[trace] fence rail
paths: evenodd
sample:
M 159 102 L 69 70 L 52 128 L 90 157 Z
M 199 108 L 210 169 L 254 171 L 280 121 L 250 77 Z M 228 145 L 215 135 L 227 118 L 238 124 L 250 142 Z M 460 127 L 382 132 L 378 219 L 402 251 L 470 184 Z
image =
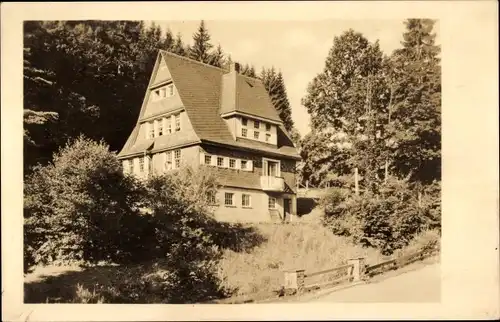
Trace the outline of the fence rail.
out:
M 374 276 L 412 263 L 432 256 L 440 252 L 435 248 L 423 250 L 396 258 L 391 259 L 372 265 L 365 265 L 365 258 L 353 258 L 349 260 L 347 264 L 320 271 L 307 273 L 302 269 L 292 270 L 284 272 L 284 283 L 281 289 L 265 293 L 243 295 L 236 297 L 213 301 L 213 303 L 238 304 L 272 300 L 280 297 L 298 294 L 327 287 L 352 284 L 357 282 L 361 282 Z M 343 269 L 347 270 L 344 274 L 337 276 L 333 279 L 325 282 L 306 284 L 306 278 L 319 276 L 341 271 Z
M 325 270 L 307 274 L 305 274 L 305 277 L 311 277 L 329 273 L 341 270 L 347 268 L 352 268 L 354 267 L 353 264 L 348 264 Z

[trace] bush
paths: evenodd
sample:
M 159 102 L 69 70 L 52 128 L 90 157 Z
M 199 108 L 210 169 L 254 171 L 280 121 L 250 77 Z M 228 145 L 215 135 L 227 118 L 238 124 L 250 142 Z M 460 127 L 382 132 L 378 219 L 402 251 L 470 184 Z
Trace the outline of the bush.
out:
M 362 195 L 357 196 L 346 190 L 338 189 L 324 199 L 325 212 L 324 223 L 332 229 L 335 234 L 353 237 L 354 241 L 366 246 L 380 248 L 384 254 L 391 254 L 397 249 L 404 247 L 420 232 L 429 229 L 439 227 L 440 223 L 440 208 L 435 204 L 439 199 L 436 192 L 438 188 L 434 187 L 427 187 L 423 189 L 426 193 L 419 202 L 417 189 L 411 189 L 408 182 L 404 180 L 390 179 L 387 184 L 383 185 L 376 191 L 367 191 Z
M 55 261 L 74 262 L 96 262 L 102 260 L 121 262 L 131 260 L 141 247 L 140 238 L 143 234 L 142 230 L 147 223 L 141 218 L 138 208 L 144 191 L 140 185 L 134 178 L 123 175 L 121 164 L 114 155 L 103 142 L 99 143 L 81 137 L 69 143 L 54 155 L 52 163 L 44 167 L 36 166 L 32 175 L 27 178 L 24 189 L 25 239 L 25 251 L 31 254 L 26 256 L 26 269 L 33 264 L 46 263 Z

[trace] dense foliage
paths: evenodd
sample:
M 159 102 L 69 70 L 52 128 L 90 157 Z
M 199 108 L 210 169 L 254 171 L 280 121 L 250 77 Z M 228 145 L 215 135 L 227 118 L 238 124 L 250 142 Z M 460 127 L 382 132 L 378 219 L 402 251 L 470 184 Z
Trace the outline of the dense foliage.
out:
M 402 48 L 396 49 L 389 57 L 382 53 L 377 42 L 371 43 L 360 33 L 350 30 L 335 38 L 325 63 L 324 70 L 313 79 L 303 100 L 303 104 L 311 115 L 312 131 L 301 142 L 301 155 L 304 161 L 300 170 L 302 182 L 307 181 L 313 186 L 331 185 L 343 188 L 325 198 L 326 213 L 325 221 L 336 234 L 348 235 L 364 245 L 378 247 L 389 253 L 404 246 L 421 231 L 440 227 L 441 125 L 441 97 L 439 55 L 440 48 L 434 44 L 433 21 L 424 19 L 410 19 L 404 22 L 407 29 L 403 35 Z M 358 171 L 359 190 L 355 194 L 354 171 Z
M 427 191 L 417 194 L 410 188 L 407 180 L 390 179 L 377 193 L 371 191 L 359 196 L 346 189 L 336 189 L 323 201 L 325 208 L 325 224 L 331 228 L 335 234 L 352 237 L 354 241 L 368 247 L 375 247 L 381 249 L 384 254 L 391 254 L 396 250 L 407 246 L 413 238 L 422 232 L 439 228 L 440 222 L 440 199 L 434 191 Z M 432 189 L 440 189 L 433 185 Z
M 124 176 L 120 163 L 104 143 L 96 143 L 80 136 L 74 143 L 67 145 L 54 155 L 52 162 L 46 166 L 37 166 L 26 181 L 24 189 L 25 238 L 26 270 L 33 264 L 45 264 L 53 261 L 76 262 L 97 262 L 103 260 L 118 262 L 129 261 L 142 251 L 141 232 L 143 227 L 138 208 L 142 199 L 143 191 L 134 178 Z

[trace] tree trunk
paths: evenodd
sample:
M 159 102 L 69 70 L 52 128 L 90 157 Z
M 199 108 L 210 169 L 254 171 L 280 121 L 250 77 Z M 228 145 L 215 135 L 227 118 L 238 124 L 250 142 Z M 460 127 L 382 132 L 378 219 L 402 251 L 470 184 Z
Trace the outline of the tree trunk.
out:
M 355 168 L 354 176 L 355 184 L 355 194 L 358 195 L 359 195 L 359 191 L 358 174 L 358 168 Z

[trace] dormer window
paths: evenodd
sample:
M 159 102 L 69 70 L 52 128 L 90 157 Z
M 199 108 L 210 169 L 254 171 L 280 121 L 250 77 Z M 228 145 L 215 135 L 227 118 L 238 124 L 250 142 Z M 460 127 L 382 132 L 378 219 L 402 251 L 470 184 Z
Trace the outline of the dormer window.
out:
M 260 122 L 255 120 L 254 123 L 254 127 L 255 129 L 259 129 L 260 125 Z
M 243 126 L 247 126 L 248 120 L 246 118 L 242 118 L 242 124 Z
M 153 100 L 156 101 L 173 96 L 174 94 L 174 86 L 173 84 L 169 84 L 153 90 Z
M 267 132 L 271 131 L 271 124 L 266 123 L 266 131 L 269 131 Z

